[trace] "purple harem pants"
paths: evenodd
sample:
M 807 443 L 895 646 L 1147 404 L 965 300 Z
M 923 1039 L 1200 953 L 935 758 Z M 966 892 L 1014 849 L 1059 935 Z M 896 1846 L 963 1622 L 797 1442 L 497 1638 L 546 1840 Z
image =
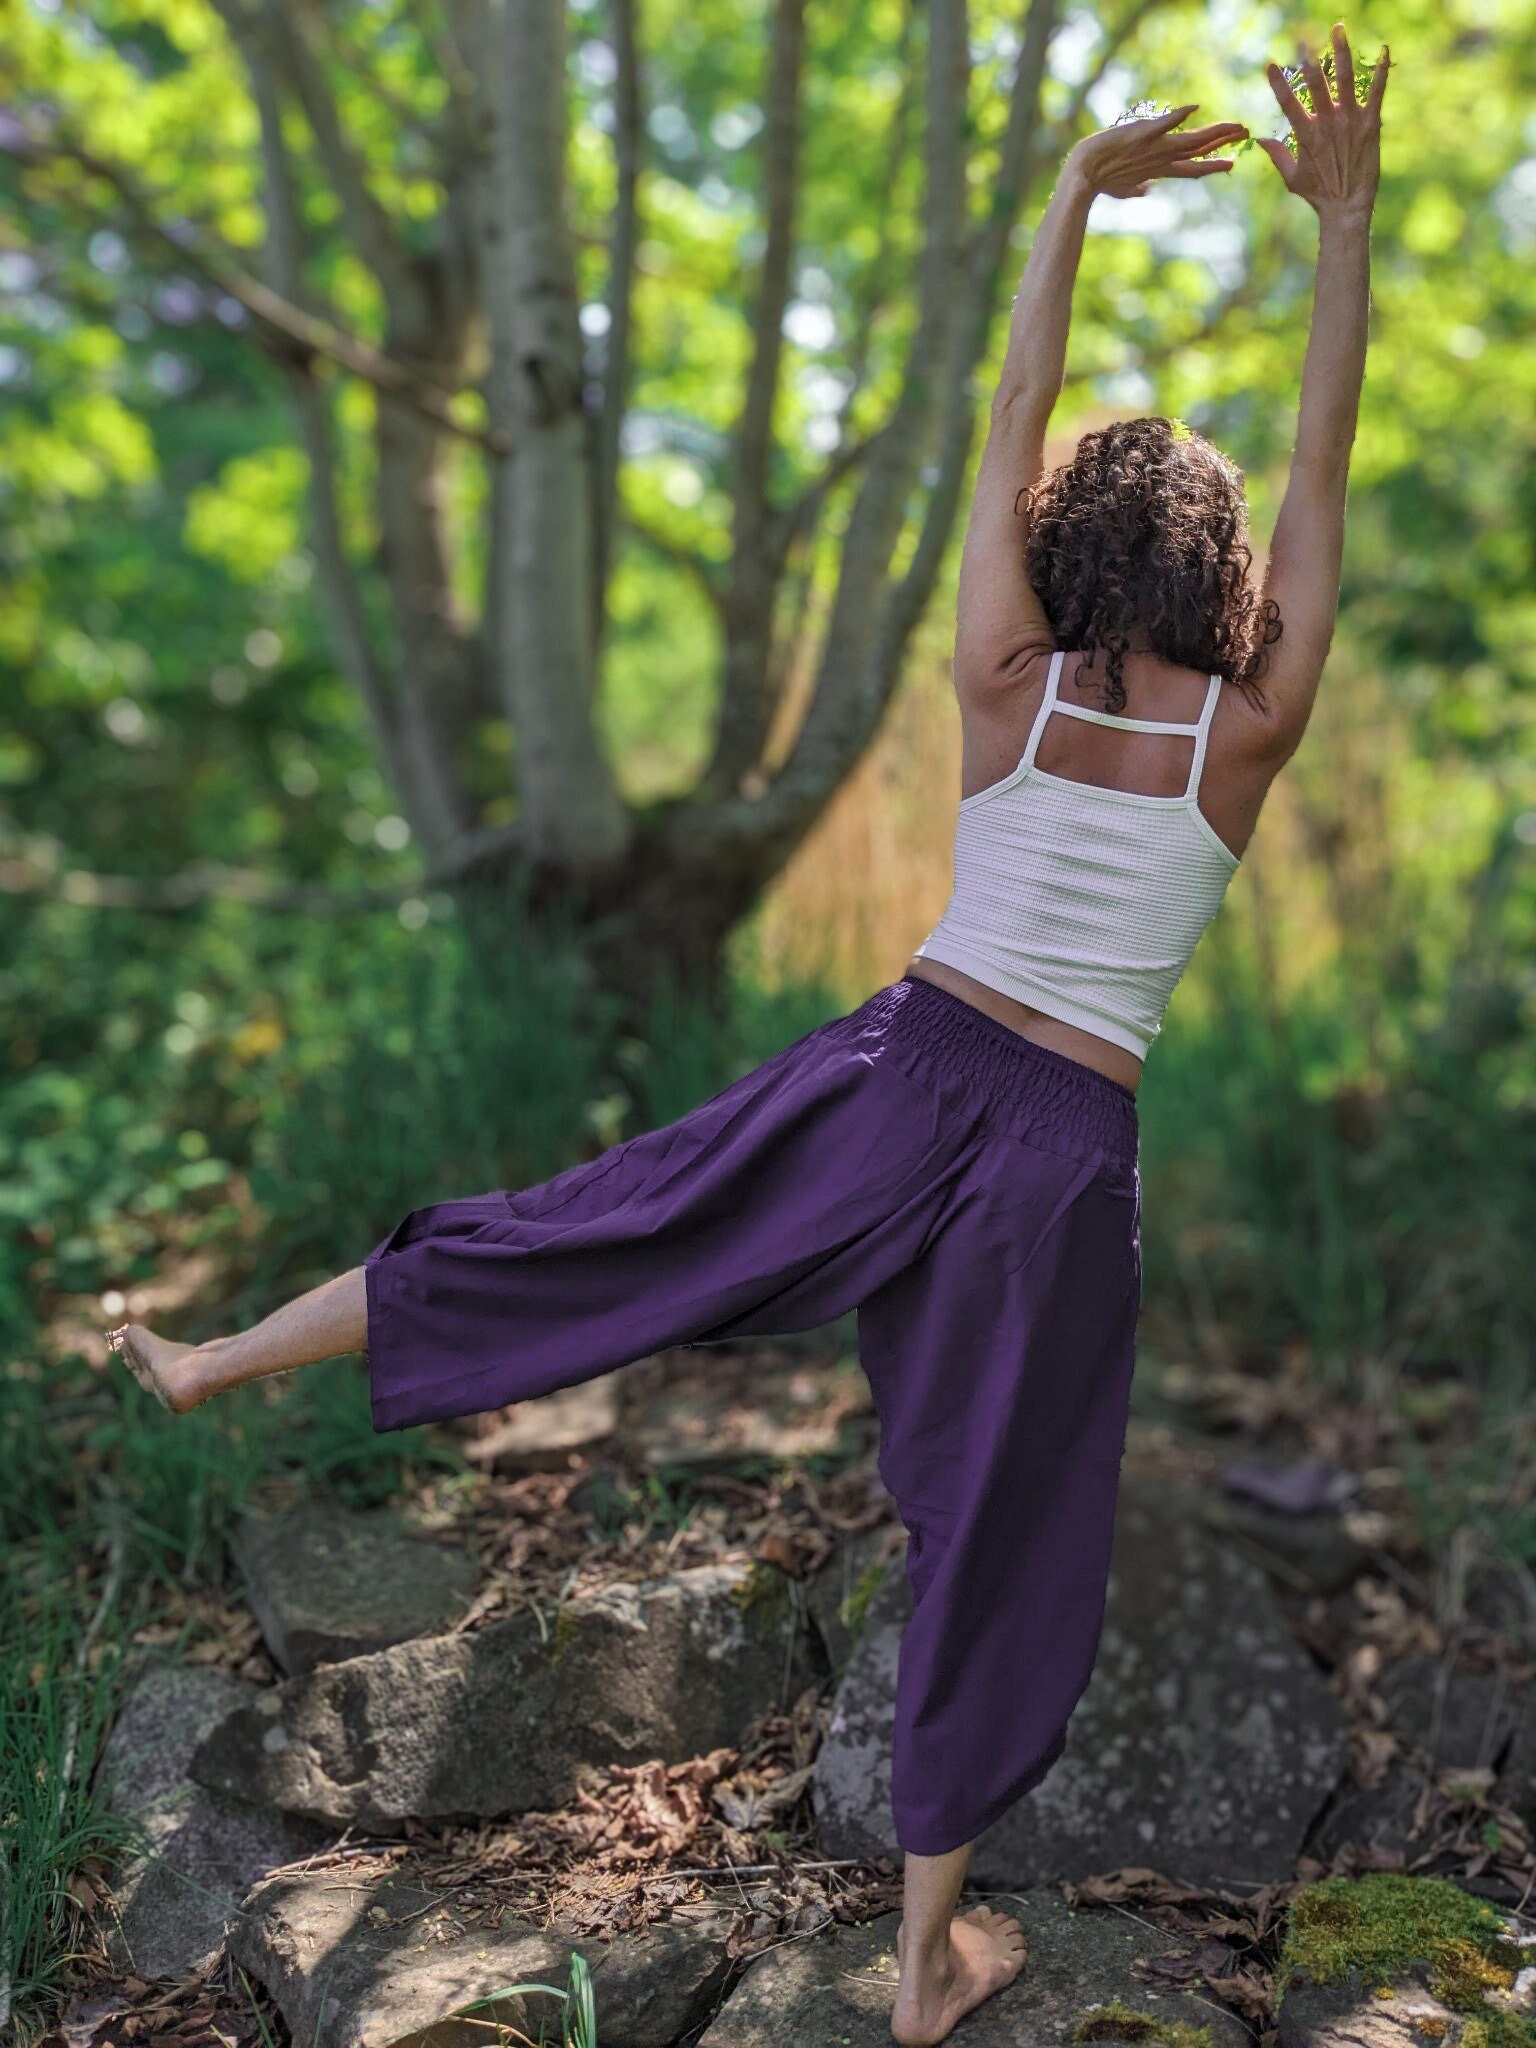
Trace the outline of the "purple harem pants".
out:
M 1071 1057 L 1035 1044 L 928 981 L 905 977 L 799 1039 L 673 1123 L 627 1140 L 537 1186 L 439 1203 L 409 1213 L 365 1261 L 372 1418 L 380 1431 L 473 1413 L 570 1386 L 669 1346 L 816 1328 L 857 1307 L 860 1350 L 880 1424 L 879 1470 L 909 1533 L 906 1568 L 914 1605 L 899 1653 L 892 1754 L 892 1808 L 901 1849 L 936 1856 L 972 1840 L 1043 1778 L 1065 1748 L 1067 1720 L 1090 1679 L 1101 1632 L 1140 1297 L 1138 1122 L 1133 1092 Z

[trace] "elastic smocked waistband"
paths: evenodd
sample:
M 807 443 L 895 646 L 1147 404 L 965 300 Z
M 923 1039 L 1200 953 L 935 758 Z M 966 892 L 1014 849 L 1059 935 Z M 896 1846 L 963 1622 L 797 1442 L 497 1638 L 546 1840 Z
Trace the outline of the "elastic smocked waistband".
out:
M 1108 1158 L 1134 1165 L 1137 1155 L 1139 1123 L 1135 1091 L 1084 1063 L 1024 1037 L 964 999 L 924 979 L 906 976 L 878 991 L 842 1022 L 879 1031 L 895 1049 L 960 1081 L 983 1096 L 1001 1119 L 1021 1134 L 1053 1132 L 1075 1148 L 1084 1144 L 1100 1147 Z

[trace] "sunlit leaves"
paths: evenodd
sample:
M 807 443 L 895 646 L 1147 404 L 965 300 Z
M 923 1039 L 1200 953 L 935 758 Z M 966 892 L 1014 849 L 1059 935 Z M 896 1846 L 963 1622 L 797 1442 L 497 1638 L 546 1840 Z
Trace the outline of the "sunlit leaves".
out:
M 46 501 L 99 500 L 114 483 L 130 486 L 148 481 L 156 473 L 152 440 L 144 419 L 107 390 L 78 388 L 60 393 L 45 419 L 28 418 L 15 411 L 0 417 L 0 467 L 12 486 Z
M 219 561 L 236 582 L 259 583 L 300 547 L 304 529 L 304 493 L 309 467 L 299 450 L 283 445 L 225 463 L 216 482 L 196 487 L 189 496 L 184 533 L 188 547 L 212 560 Z

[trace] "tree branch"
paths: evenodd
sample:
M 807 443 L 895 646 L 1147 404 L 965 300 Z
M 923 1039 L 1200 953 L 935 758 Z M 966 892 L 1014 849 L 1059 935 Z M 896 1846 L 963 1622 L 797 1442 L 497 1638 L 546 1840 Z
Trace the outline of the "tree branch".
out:
M 818 518 L 826 499 L 847 474 L 867 457 L 882 437 L 891 430 L 888 422 L 858 440 L 845 441 L 836 449 L 818 476 L 785 508 L 786 544 L 791 543 L 804 529 Z
M 262 27 L 301 104 L 352 241 L 392 302 L 414 296 L 420 290 L 413 259 L 399 246 L 389 214 L 369 188 L 365 170 L 344 131 L 337 105 L 311 40 L 318 15 L 312 0 L 219 0 L 224 11 L 244 6 L 253 26 L 258 9 Z
M 829 471 L 836 469 L 846 444 L 847 422 L 868 377 L 875 324 L 895 279 L 896 242 L 892 230 L 894 209 L 881 208 L 880 241 L 866 276 L 866 290 L 848 350 L 852 378 L 837 413 L 838 439 L 832 451 Z M 882 191 L 888 195 L 895 191 L 902 163 L 910 143 L 910 127 L 916 100 L 913 83 L 916 72 L 909 58 L 916 7 L 909 1 L 904 11 L 894 60 L 901 82 L 897 104 L 891 124 Z
M 499 456 L 511 452 L 507 437 L 464 425 L 452 413 L 450 395 L 338 325 L 332 317 L 309 314 L 248 273 L 229 250 L 206 229 L 187 223 L 178 228 L 160 217 L 126 171 L 58 128 L 50 135 L 32 115 L 13 104 L 8 111 L 27 133 L 28 143 L 38 158 L 67 161 L 104 180 L 116 192 L 143 233 L 173 250 L 182 266 L 194 269 L 219 291 L 241 303 L 257 322 L 255 339 L 271 356 L 305 365 L 314 355 L 329 358 L 378 388 L 411 403 L 449 431 Z M 58 187 L 48 197 L 98 220 L 95 210 L 83 207 L 77 194 Z
M 338 889 L 326 884 L 288 881 L 259 871 L 212 861 L 198 861 L 167 878 L 113 876 L 34 859 L 0 857 L 0 893 L 39 897 L 88 907 L 162 912 L 188 909 L 214 898 L 241 901 L 263 908 L 317 913 L 383 908 L 452 884 L 482 862 L 504 856 L 521 857 L 526 849 L 519 825 L 474 830 L 459 837 L 414 880 L 386 887 Z
M 886 427 L 867 451 L 864 482 L 849 518 L 836 590 L 812 702 L 785 766 L 761 802 L 720 823 L 787 852 L 823 807 L 874 730 L 894 682 L 878 664 L 871 644 L 889 587 L 886 572 L 906 518 L 909 495 L 941 406 L 943 380 L 953 361 L 955 327 L 966 259 L 967 183 L 966 112 L 970 62 L 966 0 L 932 0 L 928 9 L 926 175 L 923 205 L 924 239 L 919 274 L 919 314 L 899 401 Z
M 620 506 L 617 521 L 655 551 L 693 577 L 716 612 L 723 611 L 725 595 L 716 566 L 697 550 L 665 533 L 628 507 Z
M 399 758 L 398 733 L 388 687 L 370 635 L 358 582 L 343 541 L 335 484 L 335 467 L 322 392 L 307 366 L 290 362 L 284 365 L 309 464 L 311 535 L 340 658 L 368 713 L 380 754 L 400 787 L 398 771 L 410 765 Z M 266 193 L 265 267 L 273 284 L 293 304 L 303 295 L 304 231 L 290 159 L 281 132 L 281 109 L 276 87 L 254 44 L 239 26 L 232 25 L 258 111 Z M 402 800 L 410 811 L 409 788 L 402 788 Z
M 775 0 L 770 48 L 764 129 L 765 245 L 751 320 L 755 342 L 734 453 L 731 568 L 726 600 L 726 648 L 714 750 L 701 786 L 722 793 L 735 787 L 744 773 L 757 765 L 776 704 L 769 663 L 774 607 L 783 567 L 787 535 L 784 517 L 770 502 L 769 483 L 774 409 L 783 357 L 783 322 L 790 292 L 800 140 L 800 104 L 806 0 Z
M 614 99 L 614 147 L 617 187 L 613 230 L 609 248 L 608 298 L 609 326 L 606 342 L 601 408 L 597 419 L 594 473 L 593 561 L 595 643 L 599 645 L 606 620 L 606 598 L 618 509 L 617 498 L 622 424 L 629 389 L 634 272 L 639 236 L 638 188 L 642 162 L 643 112 L 635 0 L 610 0 L 610 18 L 617 65 Z
M 435 509 L 415 468 L 404 484 L 388 465 L 390 449 L 403 441 L 414 458 L 418 439 L 427 443 L 427 469 L 442 437 L 412 409 L 381 403 L 379 424 L 385 545 L 411 554 L 411 573 L 387 577 L 400 622 L 398 666 L 389 674 L 373 640 L 356 572 L 345 547 L 337 499 L 334 455 L 323 392 L 306 366 L 283 363 L 309 462 L 311 535 L 320 572 L 320 589 L 343 668 L 364 701 L 380 756 L 414 834 L 429 856 L 457 838 L 463 822 L 450 771 L 451 752 L 431 715 L 452 697 L 451 685 L 462 675 L 464 649 L 460 640 L 443 649 L 444 622 L 431 618 L 423 631 L 417 613 L 436 604 L 445 575 L 439 562 L 416 539 L 415 526 L 433 521 Z M 293 304 L 304 295 L 305 233 L 293 163 L 282 133 L 280 71 L 264 32 L 229 0 L 215 0 L 225 12 L 259 113 L 266 199 L 265 273 Z
M 953 332 L 953 354 L 942 388 L 937 474 L 927 501 L 917 544 L 907 571 L 891 592 L 876 641 L 875 664 L 885 676 L 884 702 L 888 700 L 900 674 L 900 653 L 931 592 L 955 521 L 969 461 L 976 416 L 975 372 L 985 353 L 998 299 L 1001 271 L 1037 152 L 1040 100 L 1050 41 L 1056 26 L 1061 0 L 1029 0 L 996 179 L 987 213 L 971 238 L 958 316 Z

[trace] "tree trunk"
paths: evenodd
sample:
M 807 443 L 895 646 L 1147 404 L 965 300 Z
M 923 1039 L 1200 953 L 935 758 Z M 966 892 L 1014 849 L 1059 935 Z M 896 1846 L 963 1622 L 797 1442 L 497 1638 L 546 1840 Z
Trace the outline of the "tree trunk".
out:
M 594 688 L 591 595 L 594 559 L 592 441 L 586 427 L 575 277 L 565 215 L 565 13 L 563 0 L 486 0 L 483 70 L 492 143 L 490 171 L 483 192 L 483 258 L 492 365 L 484 387 L 490 420 L 513 444 L 490 538 L 488 574 L 498 586 L 499 639 L 492 652 L 519 745 L 519 797 L 524 850 L 533 861 L 553 861 L 575 877 L 623 854 L 632 830 L 592 719 Z

